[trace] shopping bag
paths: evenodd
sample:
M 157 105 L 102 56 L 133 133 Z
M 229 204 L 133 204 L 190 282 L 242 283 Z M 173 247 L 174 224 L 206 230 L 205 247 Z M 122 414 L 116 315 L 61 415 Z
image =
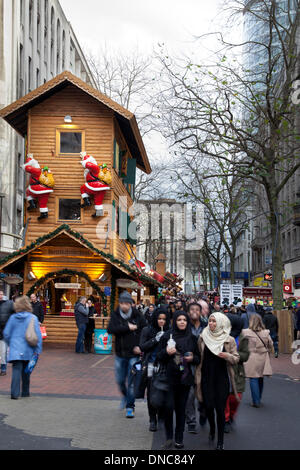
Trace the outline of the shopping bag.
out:
M 144 399 L 146 387 L 147 387 L 147 365 L 145 364 L 140 360 L 134 364 L 131 370 L 131 374 L 133 375 L 134 390 L 135 398 L 138 399 Z
M 44 326 L 40 326 L 41 336 L 42 334 L 42 339 L 45 339 L 47 336 L 46 327 Z
M 39 356 L 39 354 L 35 353 L 34 353 L 26 368 L 25 369 L 25 373 L 30 374 L 31 374 L 33 370 L 37 363 Z

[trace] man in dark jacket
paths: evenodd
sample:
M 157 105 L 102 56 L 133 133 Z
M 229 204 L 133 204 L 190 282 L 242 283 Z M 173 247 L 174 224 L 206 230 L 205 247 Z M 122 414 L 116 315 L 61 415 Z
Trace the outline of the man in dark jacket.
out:
M 136 309 L 132 307 L 133 300 L 129 293 L 127 291 L 120 293 L 119 302 L 119 307 L 112 313 L 107 330 L 109 334 L 115 335 L 115 369 L 116 381 L 123 396 L 120 407 L 122 409 L 126 406 L 126 418 L 134 418 L 135 401 L 133 380 L 130 372 L 134 364 L 138 361 L 141 351 L 139 346 L 140 342 L 140 337 L 142 329 L 146 326 L 146 321 L 143 316 Z
M 13 302 L 8 300 L 4 300 L 4 292 L 0 290 L 0 349 L 1 365 L 1 369 L 0 376 L 6 375 L 7 364 L 6 360 L 7 350 L 7 345 L 4 339 L 3 335 L 3 331 L 8 320 L 10 315 L 14 313 L 14 306 Z
M 40 324 L 43 323 L 44 319 L 44 311 L 43 306 L 40 301 L 38 301 L 36 296 L 35 294 L 31 294 L 30 299 L 33 311 L 32 312 L 33 314 L 37 316 L 38 319 Z
M 84 353 L 84 346 L 85 332 L 87 327 L 88 321 L 89 309 L 87 305 L 87 298 L 82 295 L 76 303 L 74 308 L 76 324 L 78 329 L 78 334 L 76 343 L 75 348 L 75 353 Z
M 268 306 L 265 310 L 265 313 L 263 317 L 263 322 L 266 328 L 270 330 L 270 335 L 272 339 L 275 353 L 275 358 L 278 358 L 278 331 L 279 329 L 277 317 L 272 313 L 272 308 Z

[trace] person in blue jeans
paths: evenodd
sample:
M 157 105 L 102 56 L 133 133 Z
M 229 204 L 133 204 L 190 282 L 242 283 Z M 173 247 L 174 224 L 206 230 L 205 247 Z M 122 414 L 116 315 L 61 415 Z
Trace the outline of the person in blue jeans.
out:
M 84 353 L 84 346 L 85 332 L 87 327 L 88 321 L 89 309 L 87 305 L 87 298 L 82 295 L 76 303 L 74 308 L 76 324 L 78 329 L 78 334 L 75 347 L 75 353 Z
M 250 380 L 250 387 L 252 398 L 251 406 L 255 408 L 260 408 L 264 382 L 264 376 L 272 376 L 272 369 L 270 361 L 270 354 L 273 350 L 273 342 L 270 335 L 270 331 L 266 328 L 259 314 L 253 314 L 250 319 L 249 328 L 242 330 L 242 335 L 248 339 L 248 347 L 250 355 L 247 362 L 244 363 L 245 374 Z
M 18 399 L 21 391 L 21 397 L 30 397 L 30 374 L 26 373 L 26 368 L 29 362 L 35 353 L 40 354 L 42 350 L 42 339 L 39 322 L 36 316 L 32 314 L 32 308 L 29 300 L 25 295 L 16 299 L 14 305 L 15 311 L 16 313 L 11 315 L 4 329 L 3 334 L 5 340 L 9 347 L 8 362 L 12 363 L 11 399 Z M 34 329 L 38 339 L 37 345 L 34 347 L 30 346 L 26 339 L 26 331 L 32 318 L 34 321 Z
M 122 397 L 120 408 L 122 409 L 126 407 L 126 418 L 134 418 L 135 402 L 133 378 L 130 372 L 132 367 L 139 359 L 141 352 L 139 345 L 140 341 L 141 331 L 146 325 L 146 321 L 141 313 L 132 306 L 133 300 L 128 291 L 123 291 L 119 297 L 119 307 L 112 313 L 107 330 L 109 334 L 115 335 L 115 371 L 116 381 L 119 387 Z

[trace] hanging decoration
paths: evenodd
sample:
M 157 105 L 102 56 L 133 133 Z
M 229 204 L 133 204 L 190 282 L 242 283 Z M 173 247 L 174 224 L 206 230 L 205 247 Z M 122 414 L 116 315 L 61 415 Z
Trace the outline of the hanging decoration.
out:
M 53 176 L 49 168 L 46 165 L 42 170 L 37 160 L 33 158 L 33 154 L 28 154 L 26 162 L 23 166 L 26 172 L 30 174 L 29 185 L 26 190 L 26 198 L 29 204 L 27 210 L 30 211 L 37 209 L 37 202 L 38 202 L 40 213 L 38 220 L 41 220 L 48 217 L 48 202 L 49 196 L 53 191 L 54 184 L 55 184 Z

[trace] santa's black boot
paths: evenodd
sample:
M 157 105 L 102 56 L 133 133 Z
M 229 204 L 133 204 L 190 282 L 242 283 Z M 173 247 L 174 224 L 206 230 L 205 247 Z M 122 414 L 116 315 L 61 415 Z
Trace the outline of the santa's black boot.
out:
M 38 218 L 36 219 L 41 220 L 47 218 L 48 218 L 48 212 L 42 212 Z
M 37 207 L 35 200 L 32 199 L 32 200 L 27 201 L 29 202 L 29 206 L 27 208 L 28 211 L 31 211 L 36 209 Z
M 91 216 L 95 218 L 98 217 L 102 217 L 103 215 L 103 210 L 101 209 L 97 209 L 95 213 L 96 214 L 94 214 Z
M 83 208 L 91 206 L 91 201 L 89 197 L 85 197 L 84 199 L 83 197 L 83 204 L 81 204 L 81 208 Z

